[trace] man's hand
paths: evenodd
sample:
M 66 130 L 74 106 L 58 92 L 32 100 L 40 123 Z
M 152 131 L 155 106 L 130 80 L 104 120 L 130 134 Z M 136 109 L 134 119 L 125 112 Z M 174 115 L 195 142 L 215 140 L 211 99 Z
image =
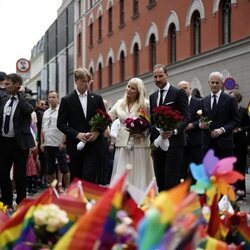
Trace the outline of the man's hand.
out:
M 193 124 L 191 123 L 189 123 L 187 127 L 186 126 L 185 131 L 187 131 L 194 128 Z
M 163 139 L 168 139 L 173 135 L 174 131 L 164 131 L 160 133 L 162 134 L 161 135 Z
M 79 139 L 81 141 L 85 141 L 85 143 L 88 139 L 87 135 L 88 133 L 79 132 L 77 135 L 77 139 Z
M 200 122 L 199 125 L 200 128 L 203 129 L 209 129 L 209 124 L 204 122 Z
M 87 138 L 87 140 L 88 142 L 92 142 L 96 140 L 100 133 L 99 131 L 93 131 L 95 132 L 91 132 L 86 134 Z
M 223 129 L 219 128 L 220 129 L 215 129 L 211 132 L 211 136 L 212 138 L 216 138 L 220 136 L 220 135 L 224 133 Z

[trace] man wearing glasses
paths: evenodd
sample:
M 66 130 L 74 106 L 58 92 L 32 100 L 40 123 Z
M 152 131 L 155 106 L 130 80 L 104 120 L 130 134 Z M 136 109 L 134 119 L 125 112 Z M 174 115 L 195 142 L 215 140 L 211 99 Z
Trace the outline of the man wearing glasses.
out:
M 90 119 L 96 114 L 96 109 L 106 110 L 101 96 L 89 91 L 90 86 L 92 82 L 92 77 L 88 70 L 84 68 L 80 68 L 75 70 L 74 74 L 76 87 L 74 91 L 68 95 L 62 98 L 59 110 L 57 125 L 59 129 L 66 135 L 66 143 L 70 161 L 70 172 L 72 181 L 76 177 L 94 183 L 100 183 L 100 175 L 101 169 L 104 169 L 105 159 L 105 147 L 103 135 L 103 131 L 96 131 L 90 132 L 91 128 L 89 124 Z M 84 148 L 80 150 L 77 149 L 77 145 L 80 141 L 87 142 Z

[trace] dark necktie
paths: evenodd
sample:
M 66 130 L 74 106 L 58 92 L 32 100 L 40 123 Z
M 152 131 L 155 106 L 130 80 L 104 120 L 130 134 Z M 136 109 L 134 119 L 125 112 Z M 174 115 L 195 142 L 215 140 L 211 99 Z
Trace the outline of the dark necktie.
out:
M 213 101 L 212 110 L 212 115 L 215 115 L 216 109 L 217 104 L 216 95 L 211 96 L 213 97 Z
M 11 101 L 8 107 L 8 111 L 5 117 L 4 128 L 4 132 L 6 135 L 9 131 L 10 119 L 12 108 L 14 101 L 16 98 L 17 97 L 12 96 L 11 99 Z
M 163 104 L 163 94 L 164 90 L 160 90 L 160 95 L 159 106 L 162 106 Z

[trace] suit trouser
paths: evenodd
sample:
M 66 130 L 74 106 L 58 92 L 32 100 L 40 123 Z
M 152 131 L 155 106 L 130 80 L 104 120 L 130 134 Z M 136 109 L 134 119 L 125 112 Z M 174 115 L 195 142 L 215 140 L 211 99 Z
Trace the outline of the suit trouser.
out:
M 103 157 L 104 152 L 97 151 L 93 146 L 86 145 L 84 149 L 80 151 L 71 152 L 67 152 L 69 153 L 70 161 L 70 166 L 69 164 L 71 179 L 72 181 L 74 178 L 78 178 L 83 179 L 90 182 L 100 184 L 100 177 L 101 169 L 104 168 L 105 160 L 104 155 Z
M 183 158 L 183 163 L 181 167 L 181 171 L 180 176 L 181 179 L 185 179 L 188 177 L 189 177 L 193 178 L 189 170 L 190 163 L 201 164 L 202 162 L 202 158 L 203 154 L 202 149 L 202 145 L 195 145 L 195 146 L 188 144 L 188 145 L 184 147 Z
M 154 168 L 158 187 L 159 191 L 166 190 L 168 190 L 177 185 L 178 185 L 180 178 L 180 173 L 181 167 L 183 163 L 182 158 L 183 160 L 183 147 L 169 147 L 168 151 L 164 151 L 159 148 L 153 152 L 153 156 Z
M 9 206 L 13 206 L 13 194 L 11 181 L 10 176 L 10 171 L 14 163 L 14 178 L 16 186 L 17 200 L 16 201 L 18 205 L 26 196 L 26 163 L 28 158 L 29 150 L 22 150 L 17 144 L 14 138 L 0 137 L 0 186 L 2 197 L 2 202 Z

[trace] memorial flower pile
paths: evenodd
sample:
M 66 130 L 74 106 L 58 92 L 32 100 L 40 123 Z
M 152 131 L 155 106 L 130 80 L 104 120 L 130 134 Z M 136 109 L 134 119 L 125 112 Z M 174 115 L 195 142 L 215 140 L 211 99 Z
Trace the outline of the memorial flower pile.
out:
M 243 176 L 233 170 L 234 157 L 229 157 L 222 159 L 215 157 L 214 152 L 210 149 L 200 165 L 192 165 L 190 168 L 196 183 L 190 188 L 191 181 L 187 180 L 171 189 L 155 195 L 143 210 L 133 199 L 126 185 L 126 173 L 111 187 L 102 193 L 98 201 L 89 209 L 84 209 L 82 215 L 75 211 L 76 207 L 73 205 L 63 212 L 58 201 L 62 195 L 49 199 L 50 194 L 46 189 L 42 195 L 29 203 L 25 203 L 0 229 L 0 249 L 52 249 L 56 250 L 67 249 L 91 249 L 118 250 L 122 249 L 139 250 L 166 249 L 195 249 L 206 250 L 221 249 L 225 250 L 232 249 L 250 249 L 250 213 L 236 210 L 231 206 L 234 196 L 231 185 Z M 68 194 L 75 196 L 80 184 L 70 188 Z M 70 223 L 68 217 L 68 213 L 77 214 L 74 222 Z M 91 183 L 91 188 L 99 190 L 99 186 Z M 151 191 L 151 183 L 145 192 Z M 43 204 L 48 201 L 53 204 Z M 34 232 L 32 239 L 30 232 Z

